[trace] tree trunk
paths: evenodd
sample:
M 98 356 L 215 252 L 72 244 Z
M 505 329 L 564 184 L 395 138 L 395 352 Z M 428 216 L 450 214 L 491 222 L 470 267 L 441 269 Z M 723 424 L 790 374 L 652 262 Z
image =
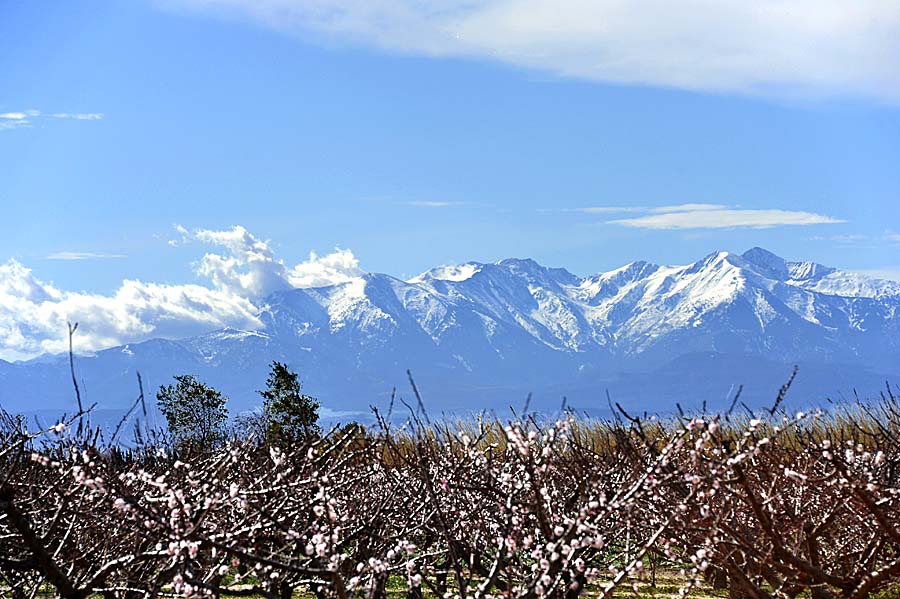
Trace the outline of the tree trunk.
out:
M 407 592 L 407 599 L 423 599 L 423 593 L 421 587 L 416 587 L 410 586 Z
M 729 588 L 729 581 L 727 573 L 725 570 L 715 566 L 709 566 L 704 573 L 705 580 L 711 585 L 713 589 L 722 590 Z

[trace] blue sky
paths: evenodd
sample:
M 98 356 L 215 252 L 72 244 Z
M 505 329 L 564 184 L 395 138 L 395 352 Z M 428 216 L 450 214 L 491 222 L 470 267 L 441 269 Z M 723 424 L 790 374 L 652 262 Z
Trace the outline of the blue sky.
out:
M 679 14 L 667 14 L 673 4 L 641 0 L 632 12 L 608 2 L 526 0 L 414 4 L 393 0 L 210 0 L 33 2 L 10 0 L 0 8 L 0 264 L 10 259 L 56 291 L 113 296 L 126 278 L 167 285 L 209 282 L 196 272 L 209 243 L 197 239 L 196 230 L 226 231 L 239 224 L 289 266 L 340 248 L 351 250 L 361 269 L 409 277 L 437 264 L 525 256 L 581 274 L 604 271 L 639 258 L 668 264 L 689 262 L 716 249 L 740 251 L 759 244 L 787 257 L 900 276 L 900 41 L 900 2 L 787 1 L 794 13 L 775 13 L 767 0 L 749 8 L 735 2 L 684 2 Z

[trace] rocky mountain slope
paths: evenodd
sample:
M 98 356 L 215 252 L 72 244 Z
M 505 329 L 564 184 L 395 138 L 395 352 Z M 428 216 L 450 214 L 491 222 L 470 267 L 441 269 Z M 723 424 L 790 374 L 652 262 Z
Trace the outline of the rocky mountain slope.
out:
M 366 274 L 348 282 L 327 287 L 281 291 L 269 296 L 259 316 L 265 327 L 255 331 L 223 330 L 184 340 L 156 340 L 107 350 L 77 360 L 86 395 L 109 409 L 126 405 L 136 392 L 135 372 L 141 372 L 150 391 L 176 373 L 195 373 L 232 396 L 236 411 L 258 403 L 253 391 L 262 385 L 268 361 L 284 360 L 300 373 L 307 389 L 332 410 L 363 411 L 372 403 L 384 403 L 395 386 L 407 393 L 406 369 L 410 369 L 434 410 L 462 411 L 520 405 L 531 391 L 538 405 L 557 406 L 564 395 L 571 405 L 592 411 L 605 409 L 607 389 L 618 400 L 637 409 L 668 410 L 674 405 L 723 405 L 739 384 L 745 384 L 747 400 L 763 402 L 774 395 L 795 364 L 802 366 L 793 397 L 802 404 L 853 392 L 874 393 L 888 380 L 900 382 L 900 284 L 847 273 L 810 262 L 789 262 L 759 247 L 740 255 L 717 251 L 687 266 L 663 266 L 638 261 L 609 272 L 582 278 L 562 269 L 544 267 L 531 260 L 510 259 L 493 264 L 470 263 L 435 268 L 406 282 L 384 274 Z M 65 357 L 49 357 L 15 364 L 0 362 L 0 405 L 9 410 L 60 409 L 73 404 Z

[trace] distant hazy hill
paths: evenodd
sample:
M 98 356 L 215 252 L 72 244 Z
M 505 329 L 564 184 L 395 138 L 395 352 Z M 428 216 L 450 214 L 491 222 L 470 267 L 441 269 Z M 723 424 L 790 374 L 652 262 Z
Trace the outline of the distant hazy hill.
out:
M 255 331 L 222 330 L 183 340 L 155 340 L 109 349 L 76 361 L 86 398 L 110 410 L 129 404 L 137 392 L 135 372 L 142 372 L 149 396 L 173 374 L 194 373 L 232 396 L 232 410 L 246 409 L 259 402 L 253 391 L 262 386 L 269 361 L 284 360 L 300 373 L 307 392 L 319 397 L 328 409 L 344 411 L 366 410 L 371 403 L 384 404 L 395 386 L 409 396 L 406 369 L 411 369 L 432 411 L 468 411 L 522 404 L 527 393 L 534 392 L 536 407 L 558 406 L 563 395 L 573 407 L 595 411 L 605 409 L 607 389 L 614 399 L 635 409 L 671 409 L 676 401 L 685 406 L 723 406 L 739 384 L 745 384 L 745 400 L 758 403 L 771 399 L 796 363 L 802 367 L 791 397 L 797 403 L 807 404 L 852 393 L 854 387 L 864 394 L 877 393 L 887 380 L 900 383 L 900 284 L 847 273 L 810 262 L 788 262 L 761 248 L 739 255 L 717 251 L 692 264 L 674 267 L 635 262 L 613 271 L 584 278 L 528 260 L 510 259 L 494 264 L 471 263 L 435 268 L 407 282 L 383 274 L 369 274 L 336 286 L 280 292 L 269 297 L 260 317 L 266 327 Z M 72 408 L 73 398 L 65 356 L 46 356 L 23 363 L 0 362 L 0 405 L 13 412 Z

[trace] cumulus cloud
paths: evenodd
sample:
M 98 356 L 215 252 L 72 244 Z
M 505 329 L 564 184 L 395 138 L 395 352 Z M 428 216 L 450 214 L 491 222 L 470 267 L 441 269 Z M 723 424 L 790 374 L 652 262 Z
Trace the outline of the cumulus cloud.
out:
M 308 260 L 288 268 L 282 260 L 276 258 L 268 242 L 259 239 L 241 226 L 234 226 L 228 231 L 199 230 L 190 235 L 193 239 L 227 249 L 227 254 L 206 253 L 196 266 L 197 274 L 210 280 L 217 289 L 251 298 L 262 298 L 276 291 L 291 288 L 321 287 L 347 282 L 363 274 L 358 261 L 351 250 L 336 248 L 334 252 L 321 256 L 311 251 Z
M 12 259 L 0 266 L 0 358 L 8 360 L 25 359 L 44 353 L 58 353 L 67 349 L 66 322 L 80 322 L 79 333 L 76 337 L 76 350 L 84 352 L 94 351 L 126 342 L 138 342 L 152 337 L 177 338 L 225 327 L 249 328 L 262 326 L 256 316 L 258 309 L 244 298 L 198 285 L 161 285 L 126 279 L 112 296 L 64 291 L 35 277 L 30 269 Z
M 297 264 L 289 273 L 289 281 L 293 287 L 300 288 L 320 287 L 344 283 L 362 275 L 364 271 L 360 268 L 358 259 L 354 255 L 351 250 L 338 248 L 333 252 L 324 256 L 318 256 L 315 252 L 311 252 L 307 261 Z
M 208 252 L 194 265 L 196 273 L 208 283 L 169 285 L 128 279 L 111 295 L 66 291 L 36 277 L 30 269 L 13 259 L 0 266 L 0 360 L 28 359 L 44 353 L 57 353 L 67 350 L 67 322 L 79 322 L 79 328 L 75 340 L 76 352 L 90 352 L 121 344 L 156 338 L 178 339 L 226 327 L 253 329 L 264 327 L 258 316 L 268 294 L 282 289 L 324 286 L 345 282 L 364 274 L 351 250 L 337 249 L 323 257 L 311 252 L 309 259 L 290 268 L 274 255 L 269 243 L 258 238 L 240 225 L 226 230 L 201 229 L 192 232 L 183 227 L 176 228 L 185 241 L 214 246 L 219 252 Z M 84 252 L 58 252 L 54 259 L 79 260 L 116 255 Z
M 694 90 L 784 96 L 788 95 L 821 96 L 844 94 L 869 97 L 896 103 L 900 98 L 900 73 L 896 68 L 896 57 L 900 55 L 900 2 L 893 0 L 688 0 L 436 0 L 413 2 L 406 0 L 158 0 L 164 5 L 253 20 L 283 31 L 330 40 L 343 40 L 389 50 L 435 56 L 475 56 L 572 77 L 615 83 L 652 85 Z
M 241 226 L 235 226 L 228 230 L 219 231 L 207 230 L 197 230 L 194 235 L 196 240 L 227 249 L 226 255 L 211 253 L 205 254 L 198 264 L 196 270 L 197 274 L 209 279 L 217 289 L 244 297 L 258 298 L 290 287 L 287 278 L 287 269 L 282 261 L 276 259 L 268 243 L 257 238 Z

